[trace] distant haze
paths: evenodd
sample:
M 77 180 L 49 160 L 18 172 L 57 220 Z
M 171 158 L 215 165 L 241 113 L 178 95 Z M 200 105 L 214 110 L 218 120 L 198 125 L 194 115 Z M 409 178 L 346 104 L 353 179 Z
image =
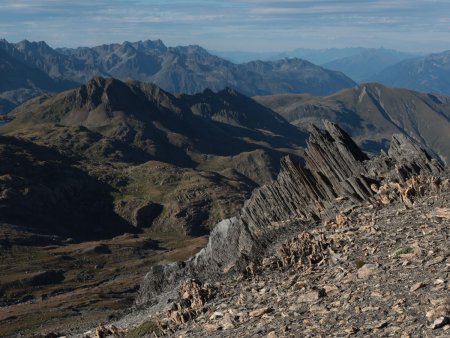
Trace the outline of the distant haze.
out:
M 367 47 L 383 47 L 412 52 L 429 52 L 447 50 L 450 39 L 450 1 L 446 0 L 273 0 L 231 0 L 227 1 L 207 0 L 79 0 L 75 2 L 66 0 L 1 0 L 0 5 L 0 36 L 10 41 L 26 39 L 37 41 L 44 40 L 54 47 L 90 46 L 113 42 L 131 41 L 160 38 L 169 45 L 197 44 L 212 50 L 266 52 L 287 51 L 297 48 L 321 48 L 358 46 Z

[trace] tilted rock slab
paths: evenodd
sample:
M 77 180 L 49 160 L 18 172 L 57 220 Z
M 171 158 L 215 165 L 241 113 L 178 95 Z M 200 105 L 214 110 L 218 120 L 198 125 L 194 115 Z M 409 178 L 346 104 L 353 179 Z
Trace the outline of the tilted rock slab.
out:
M 188 278 L 209 279 L 217 278 L 226 273 L 243 270 L 249 262 L 258 257 L 262 257 L 262 253 L 277 241 L 278 234 L 295 227 L 299 230 L 307 228 L 311 223 L 332 218 L 339 212 L 358 204 L 375 201 L 371 185 L 379 186 L 386 180 L 402 182 L 415 175 L 423 174 L 436 175 L 443 171 L 443 167 L 438 161 L 434 160 L 412 140 L 403 135 L 394 135 L 388 153 L 369 159 L 346 133 L 335 124 L 325 121 L 325 131 L 313 126 L 305 154 L 305 165 L 301 166 L 288 156 L 282 159 L 280 172 L 276 180 L 269 184 L 255 190 L 250 199 L 246 201 L 239 215 L 219 222 L 211 233 L 207 246 L 188 261 L 156 266 L 152 267 L 145 277 L 136 301 L 137 306 L 148 305 L 157 302 L 158 294 L 173 288 Z

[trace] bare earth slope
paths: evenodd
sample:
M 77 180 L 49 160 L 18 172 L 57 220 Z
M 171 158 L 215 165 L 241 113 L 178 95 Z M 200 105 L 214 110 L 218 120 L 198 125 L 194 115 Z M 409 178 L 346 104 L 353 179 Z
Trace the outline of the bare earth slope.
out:
M 311 230 L 291 235 L 292 239 L 285 241 L 280 249 L 249 268 L 247 273 L 236 278 L 208 286 L 199 282 L 186 282 L 180 292 L 180 304 L 190 303 L 190 308 L 170 311 L 155 316 L 156 332 L 167 336 L 212 337 L 260 336 L 269 337 L 308 337 L 331 336 L 374 337 L 388 336 L 409 337 L 417 336 L 448 337 L 450 326 L 449 270 L 450 256 L 448 245 L 450 218 L 448 186 L 446 191 L 436 192 L 416 200 L 412 208 L 406 208 L 399 200 L 387 205 L 366 205 L 356 208 L 336 221 L 327 223 Z M 213 291 L 212 299 L 206 297 L 207 293 L 196 293 L 197 289 Z M 152 331 L 147 324 L 147 333 Z

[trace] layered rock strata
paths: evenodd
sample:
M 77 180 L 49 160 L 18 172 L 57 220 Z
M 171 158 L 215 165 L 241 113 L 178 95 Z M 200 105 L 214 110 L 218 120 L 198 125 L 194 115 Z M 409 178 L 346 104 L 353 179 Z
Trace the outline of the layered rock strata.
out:
M 271 183 L 256 190 L 245 204 L 238 216 L 224 220 L 217 225 L 211 234 L 208 245 L 192 258 L 185 262 L 153 267 L 146 276 L 136 302 L 137 306 L 157 302 L 157 295 L 188 278 L 214 279 L 228 272 L 245 269 L 249 262 L 259 257 L 275 243 L 280 233 L 290 231 L 293 227 L 298 230 L 305 229 L 319 220 L 331 219 L 339 213 L 352 208 L 356 205 L 368 202 L 376 203 L 375 195 L 378 187 L 388 181 L 404 182 L 410 177 L 421 174 L 436 175 L 443 171 L 443 166 L 434 160 L 412 140 L 404 136 L 394 135 L 389 153 L 370 159 L 364 154 L 347 134 L 335 124 L 325 121 L 325 131 L 313 126 L 305 154 L 305 165 L 302 166 L 289 157 L 283 158 L 280 172 L 277 179 Z

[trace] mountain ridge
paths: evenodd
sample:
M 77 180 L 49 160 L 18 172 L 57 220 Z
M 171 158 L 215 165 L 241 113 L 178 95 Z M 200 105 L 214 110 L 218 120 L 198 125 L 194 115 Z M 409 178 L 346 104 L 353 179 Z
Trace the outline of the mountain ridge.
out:
M 359 83 L 370 82 L 370 79 L 378 73 L 389 67 L 405 60 L 417 57 L 413 54 L 405 53 L 387 49 L 382 48 L 378 49 L 369 49 L 365 50 L 360 53 L 335 60 L 322 64 L 323 67 L 342 72 Z
M 413 138 L 429 150 L 439 155 L 442 160 L 449 163 L 450 157 L 447 146 L 450 141 L 450 99 L 445 96 L 417 92 L 404 89 L 389 88 L 382 85 L 370 83 L 361 85 L 352 89 L 342 91 L 327 97 L 317 97 L 291 94 L 275 96 L 259 97 L 254 98 L 259 102 L 278 112 L 291 123 L 306 129 L 309 124 L 314 123 L 322 125 L 321 119 L 327 119 L 337 122 L 354 137 L 365 150 L 376 152 L 387 147 L 388 141 L 392 134 L 400 132 Z
M 331 48 L 319 49 L 297 48 L 292 51 L 259 53 L 236 51 L 210 51 L 211 53 L 222 57 L 236 63 L 243 63 L 255 60 L 260 60 L 267 61 L 286 58 L 291 58 L 295 57 L 304 59 L 315 64 L 323 65 L 327 63 L 346 58 L 355 56 L 362 53 L 372 50 L 384 50 L 403 53 L 403 52 L 393 50 L 381 47 L 379 48 L 351 47 L 345 48 Z
M 138 306 L 157 304 L 161 293 L 173 291 L 174 286 L 189 278 L 195 278 L 205 281 L 220 279 L 221 275 L 243 273 L 259 260 L 274 244 L 275 239 L 283 238 L 283 233 L 289 233 L 295 229 L 304 230 L 315 225 L 319 222 L 326 222 L 340 214 L 344 215 L 360 204 L 376 203 L 375 196 L 383 184 L 396 181 L 403 183 L 409 179 L 418 175 L 433 175 L 438 176 L 444 172 L 444 168 L 438 161 L 434 160 L 414 141 L 403 135 L 394 135 L 388 153 L 369 159 L 340 127 L 333 123 L 324 121 L 325 131 L 313 126 L 305 153 L 305 166 L 301 165 L 288 156 L 282 159 L 282 168 L 276 180 L 255 190 L 235 217 L 221 221 L 212 232 L 207 246 L 188 261 L 155 266 L 147 273 L 136 300 Z
M 53 49 L 44 42 L 32 42 L 25 40 L 15 44 L 2 39 L 0 43 L 0 49 L 12 57 L 45 73 L 48 77 L 74 88 L 96 76 L 115 77 L 124 80 L 134 80 L 154 83 L 169 92 L 193 94 L 208 89 L 216 91 L 229 86 L 250 96 L 272 93 L 305 91 L 320 95 L 329 94 L 337 90 L 355 85 L 354 81 L 341 73 L 328 70 L 299 59 L 288 59 L 277 62 L 266 62 L 265 67 L 256 67 L 253 63 L 237 65 L 209 53 L 203 48 L 197 45 L 170 47 L 166 47 L 161 40 L 118 43 L 93 47 L 65 48 Z
M 379 82 L 392 87 L 401 87 L 419 91 L 450 95 L 450 83 L 448 80 L 450 73 L 450 50 L 442 52 L 429 54 L 425 56 L 409 59 L 393 65 L 385 69 L 379 73 L 371 77 L 371 81 Z

